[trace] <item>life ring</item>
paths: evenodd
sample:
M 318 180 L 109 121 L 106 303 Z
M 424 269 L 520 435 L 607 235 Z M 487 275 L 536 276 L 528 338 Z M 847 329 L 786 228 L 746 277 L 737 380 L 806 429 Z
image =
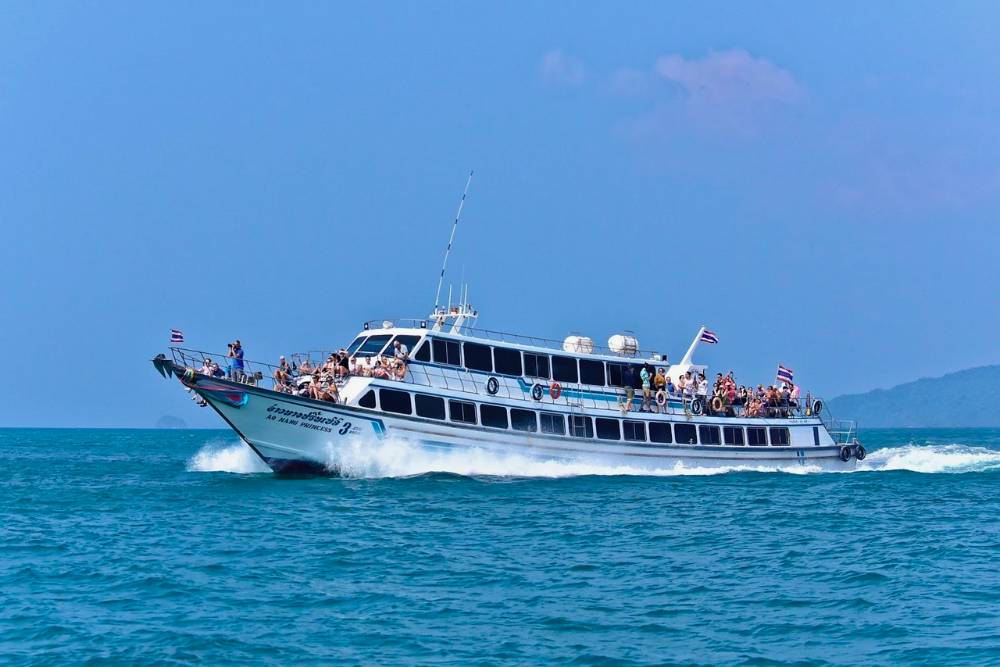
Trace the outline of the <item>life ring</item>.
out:
M 822 411 L 823 407 L 823 402 L 820 400 L 816 400 L 813 404 L 812 409 L 813 415 L 820 415 Z
M 711 407 L 712 411 L 717 413 L 722 411 L 724 406 L 723 400 L 718 396 L 714 396 L 711 401 Z
M 543 395 L 543 389 L 541 385 L 536 383 L 532 389 L 531 394 L 534 400 L 540 401 Z
M 496 395 L 499 390 L 499 380 L 495 377 L 490 377 L 487 382 L 486 387 L 487 392 L 491 395 Z
M 692 414 L 697 415 L 702 415 L 704 406 L 701 398 L 694 398 L 691 403 L 691 410 Z
M 845 446 L 841 448 L 839 455 L 841 461 L 845 462 L 849 461 L 852 455 L 851 447 Z
M 556 400 L 560 397 L 561 393 L 561 387 L 558 382 L 553 382 L 549 388 L 549 393 L 552 399 Z
M 663 407 L 667 402 L 667 396 L 665 391 L 661 389 L 657 391 L 655 398 L 656 402 L 658 406 Z
M 854 457 L 859 461 L 865 460 L 866 455 L 866 451 L 863 445 L 859 444 L 855 446 Z

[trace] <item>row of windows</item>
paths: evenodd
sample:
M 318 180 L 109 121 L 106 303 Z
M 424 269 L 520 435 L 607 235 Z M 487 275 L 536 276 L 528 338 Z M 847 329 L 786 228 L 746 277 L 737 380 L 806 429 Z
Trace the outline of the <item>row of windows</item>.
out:
M 685 423 L 651 422 L 573 415 L 545 412 L 486 404 L 478 404 L 478 421 L 476 403 L 422 394 L 412 394 L 394 389 L 379 388 L 378 396 L 382 409 L 388 412 L 407 415 L 414 414 L 426 418 L 481 425 L 486 427 L 531 432 L 579 437 L 640 442 L 743 446 L 789 445 L 790 433 L 788 427 L 694 425 Z M 375 408 L 375 391 L 370 391 L 359 401 L 362 407 Z M 818 439 L 818 429 L 813 435 Z
M 563 356 L 524 352 L 508 348 L 494 347 L 478 343 L 453 341 L 439 338 L 433 338 L 423 344 L 414 356 L 416 360 L 464 367 L 470 370 L 507 375 L 540 378 L 565 383 L 620 387 L 624 386 L 625 369 L 630 365 L 634 371 L 633 386 L 638 389 L 642 386 L 638 375 L 643 365 L 600 361 Z

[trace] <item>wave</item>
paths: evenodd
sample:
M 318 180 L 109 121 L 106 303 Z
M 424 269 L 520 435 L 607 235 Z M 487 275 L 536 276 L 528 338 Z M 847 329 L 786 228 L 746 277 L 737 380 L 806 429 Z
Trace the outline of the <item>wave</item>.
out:
M 204 446 L 193 456 L 188 460 L 187 467 L 188 472 L 223 472 L 249 474 L 254 473 L 270 472 L 270 468 L 242 441 L 234 444 L 211 443 Z
M 830 467 L 797 464 L 699 465 L 679 463 L 656 467 L 633 466 L 586 458 L 572 460 L 534 457 L 513 453 L 504 453 L 482 448 L 452 449 L 427 448 L 401 438 L 355 441 L 328 449 L 327 468 L 344 477 L 361 478 L 409 477 L 432 473 L 446 473 L 470 477 L 557 478 L 579 476 L 699 476 L 744 472 L 807 474 L 828 472 L 847 473 L 857 472 L 908 471 L 923 473 L 952 473 L 977 472 L 1000 469 L 1000 451 L 979 447 L 956 444 L 944 445 L 910 445 L 877 449 L 854 468 L 845 470 L 835 463 Z
M 436 472 L 470 477 L 527 478 L 560 478 L 582 476 L 702 476 L 744 472 L 801 474 L 906 471 L 921 473 L 964 473 L 1000 470 L 1000 451 L 983 447 L 955 444 L 914 444 L 876 449 L 854 468 L 843 470 L 836 464 L 831 467 L 792 464 L 700 465 L 680 463 L 658 466 L 625 465 L 596 458 L 561 459 L 502 452 L 476 447 L 456 449 L 429 448 L 403 438 L 392 437 L 384 439 L 356 439 L 328 449 L 326 465 L 330 471 L 342 477 L 364 479 L 412 477 Z M 243 443 L 211 443 L 204 446 L 188 461 L 187 470 L 193 472 L 265 473 L 271 470 Z
M 912 444 L 903 446 L 872 450 L 866 459 L 858 465 L 857 471 L 887 471 L 900 470 L 924 473 L 955 473 L 978 472 L 1000 469 L 1000 451 L 983 447 L 958 444 L 929 444 L 921 445 Z

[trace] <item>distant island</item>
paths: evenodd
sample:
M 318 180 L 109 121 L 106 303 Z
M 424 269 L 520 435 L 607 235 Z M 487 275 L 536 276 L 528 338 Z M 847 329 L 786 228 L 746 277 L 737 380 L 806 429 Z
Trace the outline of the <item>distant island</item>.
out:
M 1000 427 L 1000 365 L 991 365 L 958 371 L 934 378 L 924 378 L 887 389 L 877 389 L 866 393 L 840 396 L 829 401 L 828 406 L 833 417 L 857 420 L 860 427 Z
M 164 415 L 157 420 L 156 424 L 156 428 L 163 429 L 183 429 L 188 427 L 186 421 L 178 417 L 171 415 Z

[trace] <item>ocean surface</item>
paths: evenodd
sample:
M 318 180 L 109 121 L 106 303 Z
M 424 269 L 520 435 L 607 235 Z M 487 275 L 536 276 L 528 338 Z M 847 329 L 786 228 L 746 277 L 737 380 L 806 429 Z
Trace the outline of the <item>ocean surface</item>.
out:
M 347 477 L 290 479 L 272 475 L 227 431 L 73 430 L 0 430 L 0 662 L 7 664 L 288 664 L 607 665 L 695 664 L 938 665 L 1000 664 L 1000 430 L 870 430 L 860 434 L 870 453 L 861 470 L 849 473 L 668 469 L 653 475 L 592 465 L 547 463 L 476 453 L 431 456 L 403 442 L 384 442 L 341 457 Z

